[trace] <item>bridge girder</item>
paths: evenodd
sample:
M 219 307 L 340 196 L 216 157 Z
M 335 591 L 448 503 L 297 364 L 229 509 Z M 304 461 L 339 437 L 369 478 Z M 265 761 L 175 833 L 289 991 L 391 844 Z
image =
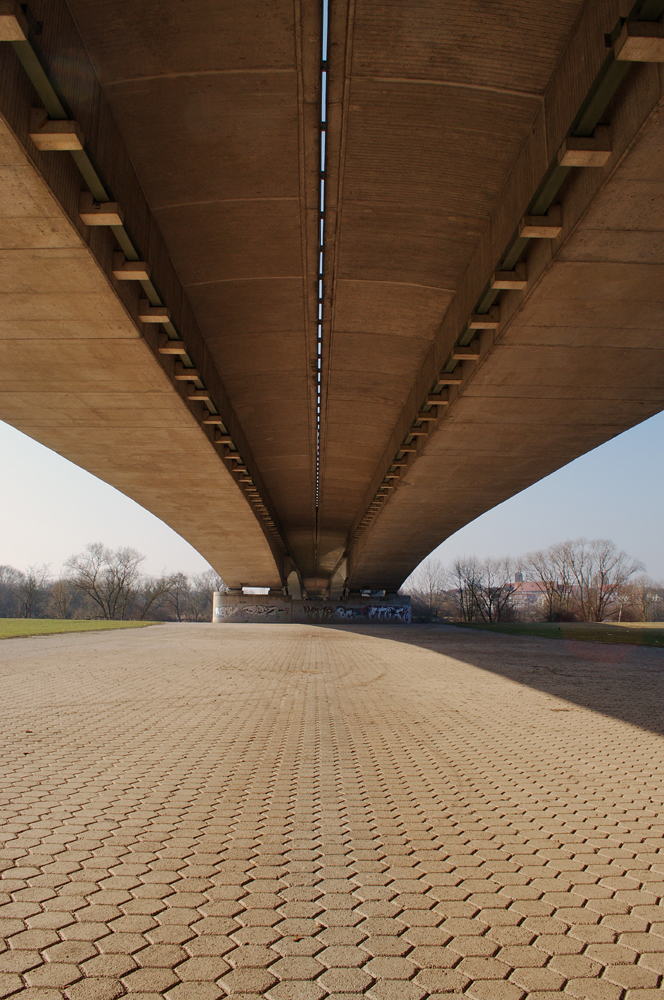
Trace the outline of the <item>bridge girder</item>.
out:
M 664 407 L 660 322 L 661 236 L 657 179 L 662 169 L 659 0 L 521 5 L 518 25 L 501 3 L 488 11 L 426 4 L 387 9 L 372 0 L 330 5 L 328 59 L 321 65 L 321 22 L 318 4 L 238 2 L 134 5 L 130 0 L 31 0 L 26 9 L 3 0 L 0 101 L 4 177 L 0 344 L 4 357 L 0 416 L 129 494 L 188 538 L 231 584 L 282 586 L 293 573 L 310 593 L 349 587 L 394 590 L 428 551 L 465 523 L 568 461 Z M 321 69 L 327 83 L 327 113 L 321 122 Z

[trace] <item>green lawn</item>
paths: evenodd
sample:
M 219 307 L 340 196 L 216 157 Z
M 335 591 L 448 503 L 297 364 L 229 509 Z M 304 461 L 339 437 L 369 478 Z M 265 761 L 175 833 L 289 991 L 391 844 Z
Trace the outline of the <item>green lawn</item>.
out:
M 0 618 L 0 639 L 46 635 L 60 633 L 102 631 L 115 629 L 145 627 L 150 625 L 161 624 L 160 622 L 140 621 L 69 620 L 55 619 L 26 619 L 18 618 L 14 619 Z
M 527 623 L 501 624 L 475 623 L 458 626 L 468 628 L 479 628 L 507 634 L 541 637 L 557 639 L 592 641 L 660 647 L 664 648 L 664 623 L 610 623 Z

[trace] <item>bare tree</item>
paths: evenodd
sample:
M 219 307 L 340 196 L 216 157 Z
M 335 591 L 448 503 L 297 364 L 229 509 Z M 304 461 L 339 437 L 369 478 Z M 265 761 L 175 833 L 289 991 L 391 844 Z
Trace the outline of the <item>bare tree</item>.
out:
M 528 554 L 523 561 L 526 572 L 539 583 L 543 594 L 546 612 L 545 617 L 548 622 L 570 617 L 570 605 L 574 590 L 574 577 L 570 560 L 569 543 L 554 544 L 546 549 Z
M 72 604 L 74 594 L 71 583 L 67 578 L 55 580 L 50 587 L 47 608 L 48 613 L 54 618 L 61 619 L 66 619 L 71 616 Z
M 442 563 L 435 559 L 426 559 L 411 575 L 404 585 L 403 590 L 411 596 L 413 613 L 416 617 L 431 620 L 437 620 L 442 616 L 446 601 L 448 590 L 448 574 Z
M 460 620 L 466 622 L 473 622 L 479 617 L 478 604 L 478 596 L 483 584 L 482 579 L 482 572 L 479 561 L 474 557 L 463 557 L 456 560 L 453 566 L 452 575 L 453 583 L 456 594 L 457 613 Z
M 24 575 L 20 570 L 8 565 L 0 565 L 0 617 L 17 617 L 20 613 L 20 604 L 19 587 Z
M 189 606 L 190 586 L 188 577 L 182 573 L 178 573 L 173 576 L 172 585 L 167 596 L 167 602 L 172 614 L 178 622 L 186 620 Z
M 187 620 L 194 621 L 211 621 L 212 612 L 213 592 L 226 590 L 226 584 L 214 570 L 210 569 L 192 577 L 188 597 L 188 611 Z
M 474 597 L 477 611 L 484 622 L 497 622 L 502 621 L 511 616 L 511 606 L 517 564 L 509 558 L 497 559 L 486 558 L 477 568 L 476 582 L 474 590 Z
M 193 578 L 197 586 L 205 589 L 212 594 L 213 592 L 218 591 L 224 592 L 228 590 L 227 586 L 219 574 L 214 569 L 210 568 L 203 571 Z
M 620 608 L 619 621 L 627 615 L 634 620 L 640 622 L 658 621 L 664 610 L 664 584 L 642 575 L 622 587 L 617 599 Z
M 31 565 L 25 574 L 21 574 L 21 578 L 18 584 L 18 591 L 22 618 L 32 618 L 38 613 L 40 604 L 43 600 L 49 580 L 49 567 L 45 565 Z
M 147 577 L 143 579 L 137 589 L 136 598 L 136 611 L 139 619 L 144 620 L 151 615 L 158 614 L 167 603 L 172 591 L 176 584 L 177 577 L 182 575 L 173 574 L 171 575 L 163 575 L 157 578 Z
M 622 550 L 618 550 L 612 541 L 604 539 L 593 540 L 580 539 L 565 543 L 567 556 L 575 584 L 574 595 L 580 618 L 584 621 L 600 622 L 607 618 L 619 592 L 628 582 L 633 575 L 644 568 L 640 562 L 632 559 Z
M 70 557 L 66 564 L 72 586 L 87 596 L 94 605 L 102 618 L 111 620 L 128 618 L 128 612 L 135 597 L 140 583 L 139 565 L 146 558 L 131 548 L 119 548 L 111 551 L 100 543 L 87 544 L 83 553 Z

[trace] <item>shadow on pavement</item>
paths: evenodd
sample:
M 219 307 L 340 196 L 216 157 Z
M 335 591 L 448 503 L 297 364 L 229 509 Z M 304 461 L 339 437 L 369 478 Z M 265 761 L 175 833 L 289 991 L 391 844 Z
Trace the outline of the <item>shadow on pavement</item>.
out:
M 514 636 L 446 625 L 396 625 L 358 626 L 330 624 L 317 626 L 406 644 L 461 661 L 578 705 L 613 717 L 660 735 L 664 735 L 664 650 L 621 644 L 611 645 L 599 642 Z

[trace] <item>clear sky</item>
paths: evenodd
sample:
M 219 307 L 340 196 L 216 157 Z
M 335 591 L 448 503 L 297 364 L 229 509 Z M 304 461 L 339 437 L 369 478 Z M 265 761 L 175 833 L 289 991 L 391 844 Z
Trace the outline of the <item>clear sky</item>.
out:
M 447 564 L 457 555 L 516 556 L 572 537 L 609 538 L 645 564 L 649 575 L 664 579 L 664 412 L 577 460 L 471 523 L 440 546 L 436 554 Z M 0 458 L 2 473 L 0 496 L 0 562 L 23 569 L 32 564 L 49 563 L 54 573 L 71 554 L 81 551 L 86 543 L 100 541 L 110 546 L 129 545 L 146 554 L 145 570 L 156 575 L 163 570 L 196 573 L 208 567 L 203 557 L 162 522 L 117 491 L 7 425 L 0 423 Z

